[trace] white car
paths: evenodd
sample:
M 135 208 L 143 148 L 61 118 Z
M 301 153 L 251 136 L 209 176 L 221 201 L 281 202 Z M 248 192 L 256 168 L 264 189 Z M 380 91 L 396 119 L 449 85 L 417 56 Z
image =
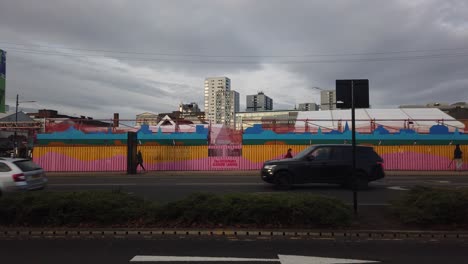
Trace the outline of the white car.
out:
M 0 158 L 0 197 L 3 193 L 12 192 L 44 189 L 47 185 L 48 180 L 43 169 L 38 165 L 31 160 L 22 158 Z

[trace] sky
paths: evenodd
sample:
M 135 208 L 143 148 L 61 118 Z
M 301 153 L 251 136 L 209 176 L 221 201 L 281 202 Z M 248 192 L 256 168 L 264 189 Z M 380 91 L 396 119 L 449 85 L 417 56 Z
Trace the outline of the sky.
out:
M 231 79 L 233 89 L 241 94 L 241 110 L 245 111 L 245 96 L 262 91 L 274 100 L 274 109 L 293 109 L 297 103 L 320 102 L 319 89 L 335 89 L 335 79 L 369 79 L 370 104 L 375 108 L 394 108 L 404 104 L 424 104 L 430 102 L 442 102 L 453 103 L 468 100 L 468 0 L 395 0 L 335 1 L 295 0 L 186 0 L 80 0 L 1 0 L 0 5 L 0 49 L 7 50 L 6 103 L 13 107 L 18 93 L 20 97 L 20 108 L 54 109 L 64 114 L 89 116 L 100 119 L 112 118 L 114 112 L 124 119 L 135 119 L 136 115 L 145 112 L 161 113 L 178 110 L 179 103 L 197 102 L 203 110 L 204 78 L 215 76 L 225 76 Z

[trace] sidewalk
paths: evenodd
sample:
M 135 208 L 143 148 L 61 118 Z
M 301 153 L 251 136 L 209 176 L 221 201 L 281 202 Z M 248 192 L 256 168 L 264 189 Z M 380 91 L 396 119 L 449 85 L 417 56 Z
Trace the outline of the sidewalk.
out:
M 227 176 L 225 177 L 234 176 L 260 177 L 260 173 L 259 170 L 238 171 L 229 171 L 223 170 L 225 171 L 156 171 L 138 172 L 136 175 L 140 177 L 145 176 L 184 176 L 188 177 L 193 176 Z M 400 177 L 409 176 L 441 176 L 439 177 L 455 176 L 468 177 L 468 171 L 459 171 L 461 172 L 453 171 L 386 171 L 386 177 L 391 177 L 396 176 Z M 123 171 L 109 172 L 88 172 L 47 172 L 47 176 L 56 177 L 91 176 L 132 176 Z

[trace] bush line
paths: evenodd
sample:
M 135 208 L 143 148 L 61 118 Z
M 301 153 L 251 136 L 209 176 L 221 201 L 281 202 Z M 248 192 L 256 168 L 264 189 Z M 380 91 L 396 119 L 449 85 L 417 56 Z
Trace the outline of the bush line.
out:
M 81 191 L 79 192 L 34 192 L 11 195 L 0 198 L 0 225 L 6 226 L 55 227 L 59 226 L 68 227 L 203 227 L 210 228 L 219 227 L 296 228 L 323 228 L 350 227 L 353 221 L 352 208 L 338 199 L 308 194 L 283 193 L 273 194 L 236 194 L 218 195 L 203 193 L 193 194 L 183 199 L 165 204 L 159 204 L 119 191 Z M 391 203 L 390 210 L 392 216 L 390 221 L 396 221 L 405 225 L 422 227 L 463 228 L 468 227 L 468 189 L 446 189 L 422 187 L 416 187 Z
M 36 192 L 4 197 L 0 199 L 0 224 L 11 226 L 65 226 L 69 227 L 130 226 L 198 227 L 240 226 L 255 227 L 335 227 L 350 225 L 352 219 L 352 212 L 350 207 L 337 199 L 305 194 L 270 194 L 266 195 L 244 194 L 217 195 L 201 193 L 191 195 L 184 199 L 162 205 L 118 191 L 84 191 L 80 192 Z
M 392 202 L 391 207 L 391 211 L 402 223 L 411 225 L 426 226 L 430 226 L 439 225 L 455 227 L 464 227 L 468 226 L 468 189 L 447 189 L 423 187 L 415 187 L 406 194 L 398 199 Z

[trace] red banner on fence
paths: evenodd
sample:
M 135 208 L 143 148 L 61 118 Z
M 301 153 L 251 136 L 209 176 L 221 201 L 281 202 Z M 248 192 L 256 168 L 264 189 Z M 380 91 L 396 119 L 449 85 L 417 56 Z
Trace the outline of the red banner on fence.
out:
M 214 168 L 239 168 L 239 163 L 238 159 L 222 158 L 215 158 L 211 160 L 211 167 Z

